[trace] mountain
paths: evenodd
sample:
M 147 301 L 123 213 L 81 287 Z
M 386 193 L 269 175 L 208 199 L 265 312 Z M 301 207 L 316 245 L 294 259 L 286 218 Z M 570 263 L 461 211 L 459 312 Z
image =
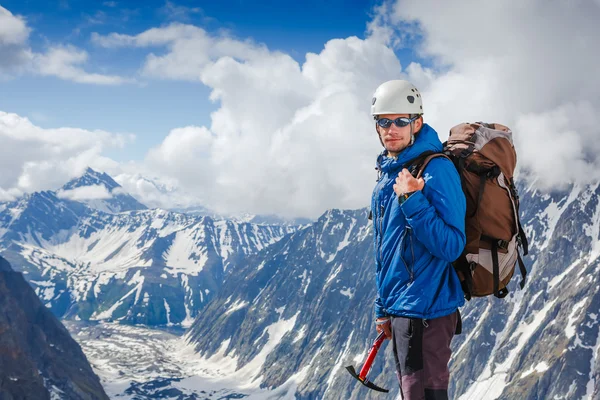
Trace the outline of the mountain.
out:
M 88 362 L 80 347 L 71 337 L 69 333 L 53 314 L 45 308 L 21 274 L 12 270 L 9 263 L 0 256 L 0 399 L 44 399 L 103 400 L 108 398 Z
M 599 184 L 588 186 L 574 186 L 565 192 L 541 195 L 530 187 L 524 194 L 522 213 L 528 236 L 533 242 L 533 252 L 529 258 L 530 270 L 526 290 L 515 292 L 506 302 L 490 299 L 473 302 L 465 309 L 467 334 L 455 343 L 457 350 L 452 368 L 454 379 L 453 392 L 463 400 L 479 398 L 500 399 L 600 399 L 600 366 L 598 362 L 600 343 L 600 332 L 597 318 L 600 308 L 599 265 L 600 245 L 600 193 Z
M 353 380 L 343 367 L 349 365 L 360 366 L 375 335 L 372 310 L 375 288 L 372 255 L 372 230 L 364 210 L 352 211 L 330 210 L 311 226 L 300 230 L 248 258 L 237 274 L 226 281 L 221 291 L 199 315 L 185 338 L 205 361 L 218 359 L 224 374 L 235 377 L 242 387 L 292 388 L 297 399 L 373 399 L 383 397 Z M 600 190 L 598 185 L 584 186 L 575 186 L 566 192 L 543 194 L 530 187 L 522 187 L 522 220 L 531 243 L 529 256 L 524 258 L 529 271 L 525 291 L 518 288 L 516 275 L 510 287 L 512 291 L 507 299 L 486 298 L 471 300 L 462 310 L 464 330 L 453 342 L 451 397 L 464 400 L 483 399 L 600 399 L 599 327 L 600 287 L 598 282 L 600 269 Z M 391 349 L 388 344 L 371 371 L 372 381 L 397 395 L 398 389 Z
M 318 219 L 314 224 L 291 235 L 248 259 L 244 271 L 226 282 L 221 292 L 197 319 L 186 337 L 206 360 L 219 355 L 230 368 L 227 373 L 262 387 L 273 388 L 296 383 L 295 395 L 297 399 L 329 398 L 334 399 L 365 398 L 361 385 L 356 385 L 343 367 L 353 364 L 357 367 L 375 334 L 373 323 L 374 275 L 372 263 L 372 232 L 366 209 L 350 211 L 330 210 Z M 382 357 L 372 370 L 377 375 L 383 368 Z
M 359 368 L 375 336 L 372 307 L 375 291 L 371 225 L 366 210 L 329 210 L 313 223 L 300 227 L 233 222 L 160 210 L 140 210 L 112 213 L 90 208 L 85 202 L 58 196 L 53 192 L 40 192 L 0 206 L 0 249 L 25 275 L 40 297 L 58 316 L 88 320 L 117 320 L 135 324 L 188 326 L 197 317 L 181 345 L 188 351 L 195 351 L 197 364 L 209 366 L 231 386 L 228 396 L 242 396 L 259 387 L 273 398 L 322 399 L 374 399 L 382 396 L 363 387 L 344 370 L 348 364 Z M 543 195 L 532 187 L 521 187 L 522 221 L 531 243 L 530 256 L 524 258 L 529 271 L 525 290 L 518 290 L 518 277 L 511 283 L 511 294 L 505 299 L 473 299 L 462 309 L 464 332 L 453 340 L 451 396 L 457 399 L 600 399 L 599 324 L 600 189 L 597 185 L 573 186 L 566 191 Z M 184 394 L 181 384 L 194 377 L 159 379 L 153 376 L 135 378 L 143 383 L 130 390 L 151 399 L 175 389 Z M 373 382 L 398 394 L 391 349 L 387 343 L 370 372 Z
M 162 210 L 139 209 L 115 213 L 103 211 L 109 208 L 123 210 L 126 204 L 134 205 L 126 195 L 121 194 L 111 199 L 121 203 L 107 203 L 106 207 L 91 207 L 89 203 L 59 195 L 95 185 L 114 191 L 119 187 L 110 177 L 89 170 L 83 177 L 69 183 L 59 192 L 46 191 L 27 195 L 17 201 L 0 205 L 0 251 L 22 272 L 44 302 L 57 316 L 85 320 L 120 320 L 135 324 L 189 326 L 198 312 L 220 289 L 224 278 L 229 274 L 234 274 L 238 260 L 275 242 L 288 233 L 294 231 L 296 227 L 249 224 L 181 214 Z
M 58 196 L 62 198 L 67 198 L 80 201 L 92 208 L 109 213 L 115 213 L 127 211 L 144 210 L 148 208 L 130 195 L 124 192 L 122 187 L 111 177 L 105 173 L 98 173 L 89 167 L 81 177 L 71 180 L 58 191 Z

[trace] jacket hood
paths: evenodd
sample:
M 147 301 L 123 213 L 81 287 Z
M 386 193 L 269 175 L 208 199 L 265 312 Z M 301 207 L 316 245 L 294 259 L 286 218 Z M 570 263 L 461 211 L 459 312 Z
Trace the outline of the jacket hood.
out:
M 383 172 L 388 173 L 391 171 L 400 170 L 407 162 L 416 158 L 421 154 L 427 151 L 440 152 L 444 149 L 436 131 L 427 124 L 423 124 L 420 132 L 415 135 L 415 142 L 410 146 L 401 151 L 397 158 L 390 157 L 386 157 L 387 151 L 386 149 L 378 156 L 377 163 L 377 168 Z

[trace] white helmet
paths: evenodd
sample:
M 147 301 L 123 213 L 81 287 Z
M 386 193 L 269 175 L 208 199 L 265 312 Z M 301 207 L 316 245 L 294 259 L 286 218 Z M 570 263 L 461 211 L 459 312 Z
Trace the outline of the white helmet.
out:
M 389 114 L 423 114 L 422 98 L 420 93 L 416 87 L 408 81 L 402 80 L 391 80 L 380 85 L 376 90 L 373 96 L 371 110 L 371 114 L 377 119 L 378 115 Z

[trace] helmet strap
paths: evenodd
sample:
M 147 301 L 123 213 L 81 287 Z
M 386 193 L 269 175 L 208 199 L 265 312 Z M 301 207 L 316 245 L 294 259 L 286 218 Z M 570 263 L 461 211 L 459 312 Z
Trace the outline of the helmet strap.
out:
M 380 141 L 381 145 L 385 148 L 384 144 L 381 138 L 381 136 L 377 127 L 377 121 L 375 126 L 376 132 Z

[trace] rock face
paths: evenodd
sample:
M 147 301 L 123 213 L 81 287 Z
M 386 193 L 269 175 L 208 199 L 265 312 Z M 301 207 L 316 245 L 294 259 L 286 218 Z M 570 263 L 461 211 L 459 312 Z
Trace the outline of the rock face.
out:
M 42 303 L 33 290 L 20 273 L 13 271 L 9 263 L 0 256 L 0 399 L 6 400 L 69 399 L 101 400 L 108 399 L 97 377 L 94 373 L 80 347 L 71 337 L 69 333 L 54 315 Z

